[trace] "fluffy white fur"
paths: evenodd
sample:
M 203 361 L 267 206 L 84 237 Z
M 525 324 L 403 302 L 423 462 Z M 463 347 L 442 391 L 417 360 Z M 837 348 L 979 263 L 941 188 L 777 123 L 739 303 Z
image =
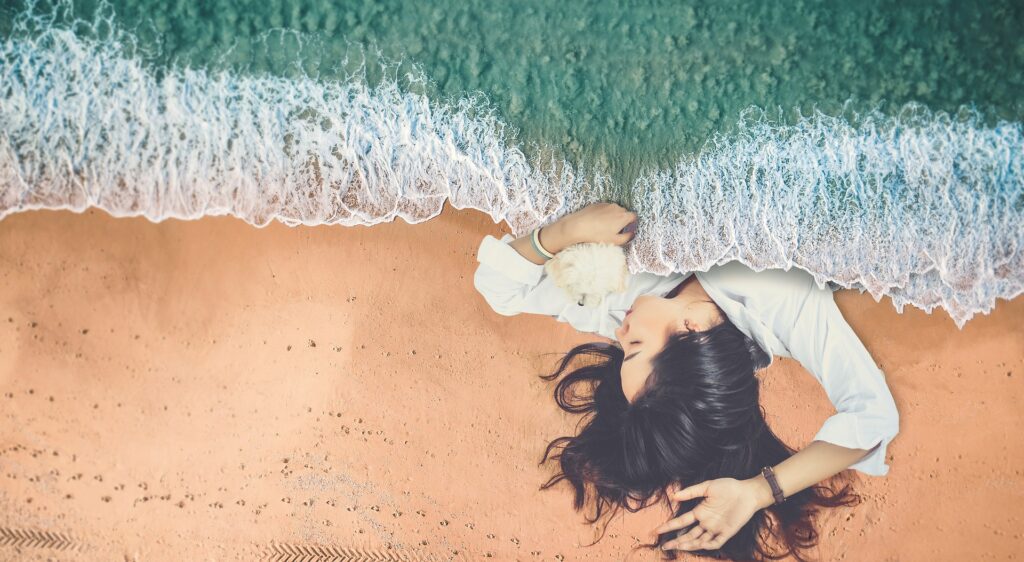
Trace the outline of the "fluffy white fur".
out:
M 545 263 L 545 270 L 557 286 L 561 287 L 575 302 L 591 307 L 599 307 L 609 293 L 626 291 L 629 270 L 626 264 L 625 253 L 621 246 L 607 243 L 580 243 L 565 248 Z

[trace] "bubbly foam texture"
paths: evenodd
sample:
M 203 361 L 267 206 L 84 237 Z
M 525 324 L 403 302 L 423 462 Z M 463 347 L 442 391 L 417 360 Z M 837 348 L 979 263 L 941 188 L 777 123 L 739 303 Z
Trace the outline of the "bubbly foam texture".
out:
M 372 87 L 357 75 L 341 81 L 244 75 L 174 67 L 159 75 L 122 51 L 128 37 L 107 20 L 112 32 L 103 40 L 88 39 L 52 25 L 27 34 L 28 25 L 46 23 L 23 14 L 0 50 L 0 216 L 33 209 L 66 209 L 78 212 L 96 206 L 115 216 L 143 216 L 154 222 L 229 214 L 260 228 L 274 219 L 288 225 L 370 225 L 402 218 L 413 225 L 439 215 L 446 199 L 456 209 L 473 208 L 508 222 L 517 236 L 622 189 L 597 172 L 582 173 L 560 157 L 528 158 L 507 140 L 509 129 L 485 104 L 469 97 L 447 106 L 402 89 L 391 79 Z M 898 311 L 909 304 L 927 311 L 942 306 L 960 327 L 976 313 L 990 311 L 998 298 L 1012 298 L 1024 291 L 1024 136 L 1019 122 L 984 126 L 980 115 L 966 109 L 954 116 L 911 105 L 895 117 L 875 113 L 838 117 L 816 113 L 782 126 L 754 108 L 743 114 L 738 134 L 714 136 L 699 153 L 682 157 L 673 168 L 643 175 L 631 188 L 641 227 L 627 251 L 630 270 L 667 274 L 738 260 L 755 269 L 798 267 L 813 274 L 820 286 L 829 281 L 890 297 Z
M 1020 123 L 1004 123 L 986 129 L 977 114 L 964 110 L 956 118 L 908 105 L 900 116 L 859 115 L 855 127 L 847 120 L 818 113 L 789 126 L 774 126 L 755 111 L 745 116 L 741 134 L 731 138 L 715 137 L 701 154 L 684 158 L 671 170 L 641 178 L 637 189 L 646 194 L 641 202 L 658 235 L 643 238 L 639 249 L 646 270 L 661 273 L 673 268 L 701 268 L 738 259 L 754 269 L 798 267 L 812 273 L 820 287 L 828 281 L 869 291 L 876 300 L 887 294 L 900 312 L 907 303 L 930 312 L 936 306 L 944 307 L 960 328 L 974 313 L 990 311 L 998 297 L 1010 299 L 1023 291 L 1024 258 L 1024 139 Z

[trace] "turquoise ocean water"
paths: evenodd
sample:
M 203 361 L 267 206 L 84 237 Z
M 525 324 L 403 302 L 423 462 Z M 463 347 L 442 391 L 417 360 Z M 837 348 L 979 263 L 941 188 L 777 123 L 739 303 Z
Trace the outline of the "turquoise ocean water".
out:
M 896 307 L 944 308 L 959 324 L 1024 290 L 1024 179 L 1024 4 L 1016 0 L 837 3 L 811 0 L 623 3 L 569 0 L 562 2 L 229 1 L 196 3 L 137 0 L 112 2 L 0 2 L 0 215 L 40 208 L 81 210 L 96 205 L 117 216 L 143 215 L 153 221 L 230 214 L 252 223 L 368 225 L 400 218 L 415 224 L 437 215 L 446 199 L 455 208 L 477 208 L 521 233 L 595 201 L 613 200 L 641 214 L 638 236 L 627 250 L 631 270 L 661 273 L 699 269 L 738 258 L 756 269 L 801 267 L 819 279 L 891 296 Z

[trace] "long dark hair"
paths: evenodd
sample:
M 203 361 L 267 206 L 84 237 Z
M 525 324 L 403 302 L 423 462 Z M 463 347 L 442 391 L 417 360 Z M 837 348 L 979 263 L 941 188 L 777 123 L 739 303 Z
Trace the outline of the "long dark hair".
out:
M 764 465 L 774 466 L 797 452 L 781 441 L 767 425 L 759 401 L 759 381 L 753 372 L 770 364 L 770 356 L 726 318 L 725 322 L 701 332 L 682 332 L 672 335 L 663 350 L 652 359 L 652 373 L 630 404 L 621 388 L 620 371 L 624 354 L 621 348 L 598 342 L 578 345 L 565 355 L 554 373 L 540 377 L 552 382 L 579 356 L 598 359 L 566 373 L 554 390 L 554 399 L 565 412 L 585 415 L 579 435 L 560 437 L 549 443 L 539 464 L 557 460 L 561 470 L 541 486 L 542 491 L 566 479 L 574 489 L 574 509 L 580 512 L 591 495 L 596 499 L 593 517 L 586 516 L 587 522 L 594 525 L 606 513 L 609 520 L 622 508 L 633 512 L 663 501 L 671 508 L 671 501 L 665 490 L 670 483 L 685 487 L 716 478 L 748 479 L 756 476 Z M 803 562 L 801 551 L 817 545 L 818 537 L 815 521 L 819 508 L 857 505 L 862 499 L 846 483 L 838 493 L 829 486 L 817 484 L 791 495 L 781 504 L 762 509 L 718 549 L 688 551 L 692 554 L 732 560 L 776 560 L 790 555 Z M 699 521 L 686 528 L 661 534 L 654 544 L 641 544 L 637 548 L 656 548 L 698 525 Z M 683 501 L 675 512 L 674 518 L 695 508 L 704 498 Z M 766 543 L 772 539 L 783 544 L 781 553 L 773 553 Z M 826 482 L 830 484 L 853 477 L 844 470 Z M 676 551 L 663 551 L 669 560 L 676 560 Z M 607 520 L 597 541 L 604 537 Z

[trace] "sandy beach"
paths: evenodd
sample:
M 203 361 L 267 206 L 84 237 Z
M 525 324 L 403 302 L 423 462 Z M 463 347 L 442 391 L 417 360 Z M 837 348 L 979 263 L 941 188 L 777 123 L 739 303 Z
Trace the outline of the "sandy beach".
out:
M 254 227 L 230 216 L 154 223 L 142 218 L 114 218 L 100 210 L 27 212 L 6 217 L 0 228 L 0 560 L 298 560 L 303 551 L 309 560 L 620 560 L 669 514 L 661 506 L 615 518 L 601 542 L 585 548 L 599 533 L 572 509 L 569 487 L 539 491 L 555 467 L 537 465 L 548 440 L 571 433 L 577 420 L 562 415 L 551 398 L 552 384 L 539 380 L 572 345 L 601 338 L 540 315 L 504 317 L 493 312 L 472 286 L 479 240 L 511 231 L 483 213 L 446 207 L 440 216 L 417 226 L 400 221 L 369 227 Z M 835 301 L 885 373 L 901 413 L 900 433 L 888 448 L 889 476 L 857 478 L 862 505 L 831 511 L 821 523 L 820 560 L 1014 560 L 1024 549 L 1024 299 L 1000 301 L 992 314 L 976 316 L 960 331 L 943 311 L 897 310 L 887 301 L 844 289 Z M 785 358 L 759 374 L 770 425 L 791 447 L 804 447 L 833 409 L 820 385 L 793 360 Z

